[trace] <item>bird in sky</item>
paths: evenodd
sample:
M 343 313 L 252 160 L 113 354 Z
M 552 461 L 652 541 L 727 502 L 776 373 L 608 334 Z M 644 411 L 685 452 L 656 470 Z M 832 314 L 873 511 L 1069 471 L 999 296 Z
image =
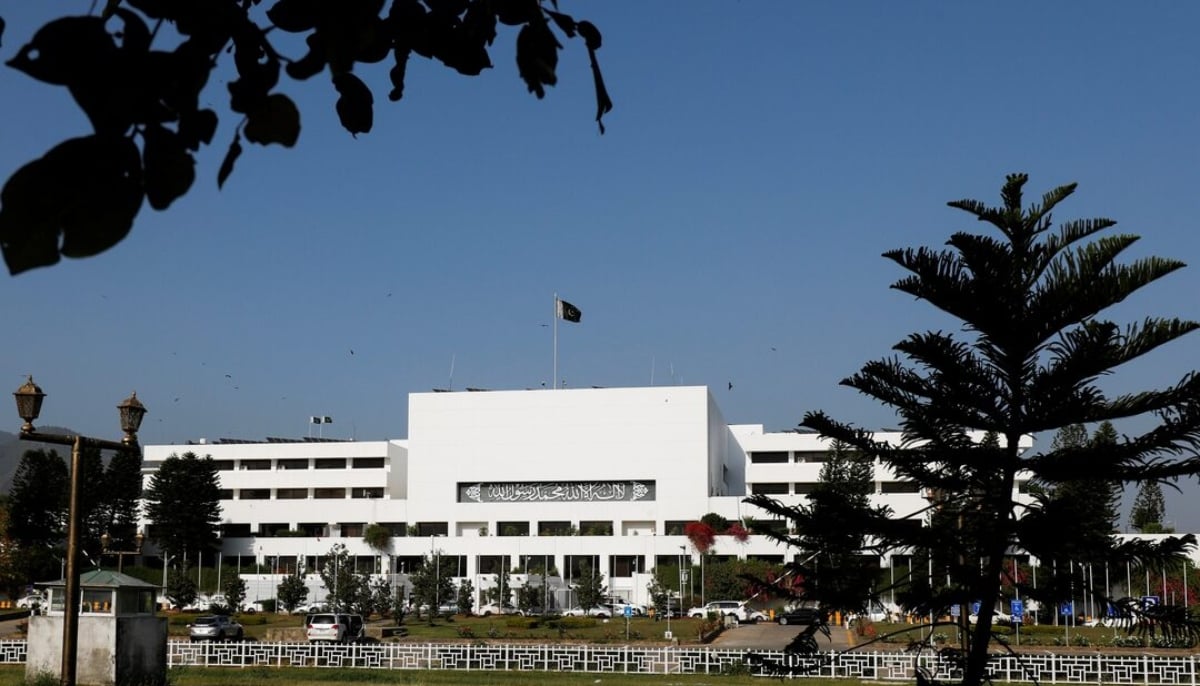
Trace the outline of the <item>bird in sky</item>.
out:
M 728 385 L 727 390 L 731 390 L 733 386 L 732 382 L 728 382 Z

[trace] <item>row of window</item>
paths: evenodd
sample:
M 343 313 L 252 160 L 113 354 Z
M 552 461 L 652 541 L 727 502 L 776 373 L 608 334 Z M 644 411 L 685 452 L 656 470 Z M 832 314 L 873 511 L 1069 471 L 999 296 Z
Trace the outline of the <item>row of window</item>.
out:
M 235 460 L 231 459 L 213 460 L 214 465 L 218 471 L 294 470 L 321 469 L 344 469 L 348 467 L 355 469 L 381 469 L 385 467 L 385 457 L 363 457 L 361 458 L 317 458 L 279 459 L 247 459 Z
M 497 574 L 504 570 L 514 573 L 556 576 L 572 579 L 587 575 L 593 570 L 600 570 L 609 577 L 630 577 L 638 573 L 648 573 L 655 567 L 675 567 L 692 564 L 690 556 L 672 555 L 659 555 L 650 560 L 644 555 L 609 555 L 607 571 L 601 569 L 601 560 L 599 555 L 563 555 L 561 570 L 555 555 L 475 555 L 476 574 Z M 453 576 L 464 577 L 468 574 L 468 556 L 440 554 L 435 550 L 431 556 L 395 556 L 388 562 L 372 556 L 353 556 L 352 561 L 355 572 L 387 573 L 411 573 L 428 564 L 436 564 L 444 575 L 448 569 Z M 312 573 L 321 569 L 325 562 L 323 556 L 271 556 L 266 559 L 267 567 L 275 573 L 293 573 L 299 568 Z M 753 555 L 748 558 L 779 564 L 784 563 L 784 554 L 774 555 Z M 705 557 L 707 565 L 736 559 L 737 555 L 709 555 Z
M 748 484 L 750 494 L 781 495 L 791 494 L 804 495 L 812 493 L 818 486 L 819 482 L 798 482 L 793 484 L 788 482 L 760 482 Z M 911 481 L 880 481 L 877 493 L 885 494 L 906 493 L 920 493 L 922 489 L 918 483 Z
M 749 461 L 753 464 L 782 464 L 794 462 L 799 463 L 823 463 L 827 461 L 829 453 L 825 451 L 754 451 L 749 453 Z
M 249 489 L 221 489 L 219 493 L 221 500 L 271 500 L 273 493 L 276 500 L 306 499 L 310 498 L 319 499 L 335 499 L 356 498 L 375 499 L 384 497 L 384 487 L 352 487 L 348 488 L 336 487 L 332 488 L 283 488 L 271 489 L 267 488 Z
M 529 536 L 531 530 L 536 530 L 539 536 L 568 536 L 579 535 L 614 536 L 613 522 L 604 520 L 590 521 L 585 520 L 577 522 L 563 521 L 538 521 L 534 527 L 527 521 L 497 522 L 497 536 Z M 329 523 L 299 523 L 294 530 L 286 523 L 261 523 L 257 531 L 252 530 L 249 524 L 222 524 L 222 537 L 328 537 L 332 535 Z M 444 537 L 449 535 L 449 522 L 419 522 L 409 525 L 404 522 L 381 522 L 377 525 L 387 528 L 394 537 Z M 785 520 L 756 520 L 751 523 L 752 532 L 774 531 L 781 534 L 786 533 L 787 528 Z M 338 523 L 341 537 L 362 537 L 367 524 L 359 522 Z M 686 526 L 694 520 L 669 520 L 664 522 L 663 535 L 684 535 Z M 485 536 L 489 533 L 481 529 L 480 534 Z

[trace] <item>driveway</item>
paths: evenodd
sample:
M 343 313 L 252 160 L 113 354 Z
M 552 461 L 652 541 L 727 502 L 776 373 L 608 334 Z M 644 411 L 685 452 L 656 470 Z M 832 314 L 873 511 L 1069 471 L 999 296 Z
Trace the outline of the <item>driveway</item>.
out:
M 782 650 L 803 628 L 795 626 L 782 626 L 773 622 L 760 622 L 756 624 L 740 624 L 723 632 L 710 644 L 713 648 L 744 650 Z M 846 649 L 853 645 L 851 632 L 840 626 L 832 626 L 829 639 L 818 632 L 817 639 L 822 651 Z

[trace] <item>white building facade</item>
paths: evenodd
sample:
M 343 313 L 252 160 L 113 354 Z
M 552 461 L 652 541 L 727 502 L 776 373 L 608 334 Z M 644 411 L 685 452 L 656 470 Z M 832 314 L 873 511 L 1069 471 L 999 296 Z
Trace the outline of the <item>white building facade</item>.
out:
M 538 571 L 545 569 L 569 582 L 584 563 L 603 572 L 610 592 L 642 602 L 655 565 L 689 564 L 698 558 L 682 528 L 710 512 L 734 522 L 754 520 L 758 528 L 788 524 L 763 520 L 765 513 L 742 502 L 749 493 L 764 493 L 791 505 L 801 503 L 816 482 L 830 445 L 815 434 L 764 431 L 761 425 L 728 425 L 706 386 L 421 393 L 409 395 L 408 439 L 351 442 L 322 439 L 271 439 L 261 442 L 221 440 L 182 445 L 153 445 L 143 448 L 146 479 L 170 456 L 191 451 L 217 462 L 222 492 L 222 555 L 226 563 L 261 564 L 281 572 L 313 568 L 334 543 L 344 544 L 364 571 L 402 573 L 432 554 L 481 589 L 501 566 Z M 920 490 L 876 465 L 874 498 L 900 516 L 921 511 L 928 504 Z M 752 535 L 744 542 L 720 535 L 710 555 L 783 562 L 794 554 L 762 536 Z M 369 524 L 388 526 L 394 536 L 387 551 L 372 550 L 362 538 Z M 899 440 L 899 433 L 879 434 L 881 440 Z

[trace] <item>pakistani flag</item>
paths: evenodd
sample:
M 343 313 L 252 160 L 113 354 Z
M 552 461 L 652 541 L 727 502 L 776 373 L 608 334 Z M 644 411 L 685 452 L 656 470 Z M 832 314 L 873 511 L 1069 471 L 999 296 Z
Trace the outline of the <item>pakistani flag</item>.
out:
M 557 316 L 564 320 L 576 323 L 581 322 L 581 311 L 576 307 L 570 303 L 560 299 L 557 299 Z

